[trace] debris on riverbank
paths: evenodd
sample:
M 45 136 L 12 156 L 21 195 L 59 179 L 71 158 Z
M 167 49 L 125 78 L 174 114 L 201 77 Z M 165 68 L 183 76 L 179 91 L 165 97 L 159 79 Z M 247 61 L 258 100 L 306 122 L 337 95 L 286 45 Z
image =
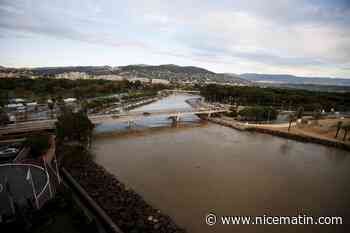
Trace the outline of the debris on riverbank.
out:
M 72 175 L 89 194 L 106 212 L 118 226 L 125 232 L 133 232 L 154 233 L 158 232 L 175 233 L 185 233 L 186 231 L 176 225 L 170 217 L 162 213 L 145 202 L 141 196 L 120 182 L 111 174 L 102 167 L 98 165 L 89 159 L 87 159 L 78 163 L 71 164 L 68 168 Z

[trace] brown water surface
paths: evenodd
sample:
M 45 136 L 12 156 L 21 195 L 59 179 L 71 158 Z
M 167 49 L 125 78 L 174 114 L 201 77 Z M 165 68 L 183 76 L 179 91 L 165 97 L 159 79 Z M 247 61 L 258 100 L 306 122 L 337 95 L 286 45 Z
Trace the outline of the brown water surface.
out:
M 226 226 L 219 224 L 210 227 L 205 224 L 205 215 L 211 211 L 218 215 L 251 216 L 260 216 L 265 214 L 271 216 L 292 216 L 300 214 L 323 216 L 344 216 L 343 222 L 349 222 L 350 210 L 350 156 L 348 152 L 315 144 L 307 144 L 267 135 L 244 132 L 209 123 L 200 126 L 154 130 L 108 137 L 96 137 L 93 148 L 96 155 L 96 161 L 144 197 L 146 201 L 170 216 L 181 226 L 194 233 L 218 232 L 228 233 L 238 232 L 343 232 L 344 228 L 324 226 L 266 225 L 234 225 Z

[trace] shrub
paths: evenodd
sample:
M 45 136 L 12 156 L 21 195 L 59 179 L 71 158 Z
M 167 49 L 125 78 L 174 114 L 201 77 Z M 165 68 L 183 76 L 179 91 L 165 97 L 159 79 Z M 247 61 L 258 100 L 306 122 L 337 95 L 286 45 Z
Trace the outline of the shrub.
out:
M 243 109 L 238 113 L 240 117 L 241 120 L 254 121 L 260 121 L 275 120 L 277 117 L 278 113 L 274 108 L 270 107 L 257 106 L 255 107 L 248 107 Z
M 29 147 L 30 147 L 31 154 L 33 158 L 37 158 L 45 153 L 48 149 L 50 145 L 49 142 L 49 135 L 35 135 L 33 136 L 28 138 L 26 141 L 25 145 Z

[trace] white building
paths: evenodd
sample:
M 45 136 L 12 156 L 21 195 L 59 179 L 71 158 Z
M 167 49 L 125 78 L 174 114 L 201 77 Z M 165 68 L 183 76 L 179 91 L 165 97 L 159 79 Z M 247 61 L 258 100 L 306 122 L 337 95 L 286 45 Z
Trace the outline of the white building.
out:
M 72 80 L 83 79 L 88 79 L 92 77 L 84 72 L 66 72 L 68 73 L 57 74 L 55 77 L 58 79 L 68 79 Z
M 168 80 L 160 79 L 152 79 L 151 82 L 153 84 L 163 84 L 168 85 L 170 82 Z
M 62 100 L 66 103 L 72 103 L 76 101 L 76 98 L 67 98 Z
M 146 78 L 140 78 L 134 77 L 132 78 L 127 78 L 128 81 L 133 82 L 139 81 L 143 83 L 149 83 L 150 81 L 150 79 Z
M 124 77 L 117 75 L 96 75 L 98 76 L 93 76 L 94 79 L 111 80 L 109 81 L 121 81 L 125 79 Z

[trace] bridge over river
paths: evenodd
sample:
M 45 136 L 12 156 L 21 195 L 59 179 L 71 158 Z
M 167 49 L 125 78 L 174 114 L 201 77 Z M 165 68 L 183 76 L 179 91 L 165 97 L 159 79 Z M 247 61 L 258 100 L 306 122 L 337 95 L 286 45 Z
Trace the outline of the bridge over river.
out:
M 186 109 L 178 109 L 147 111 L 131 111 L 123 113 L 113 114 L 93 115 L 89 115 L 89 118 L 93 124 L 100 124 L 106 121 L 124 122 L 130 124 L 134 121 L 138 119 L 146 117 L 159 116 L 168 116 L 168 118 L 173 120 L 173 122 L 177 122 L 181 120 L 181 117 L 188 115 L 206 116 L 210 118 L 212 114 L 223 113 L 228 110 L 224 108 L 216 108 L 214 109 L 210 108 L 190 109 Z M 56 119 L 51 119 L 49 120 L 31 121 L 12 124 L 0 128 L 0 136 L 19 134 L 34 132 L 49 130 L 51 130 L 55 128 Z

